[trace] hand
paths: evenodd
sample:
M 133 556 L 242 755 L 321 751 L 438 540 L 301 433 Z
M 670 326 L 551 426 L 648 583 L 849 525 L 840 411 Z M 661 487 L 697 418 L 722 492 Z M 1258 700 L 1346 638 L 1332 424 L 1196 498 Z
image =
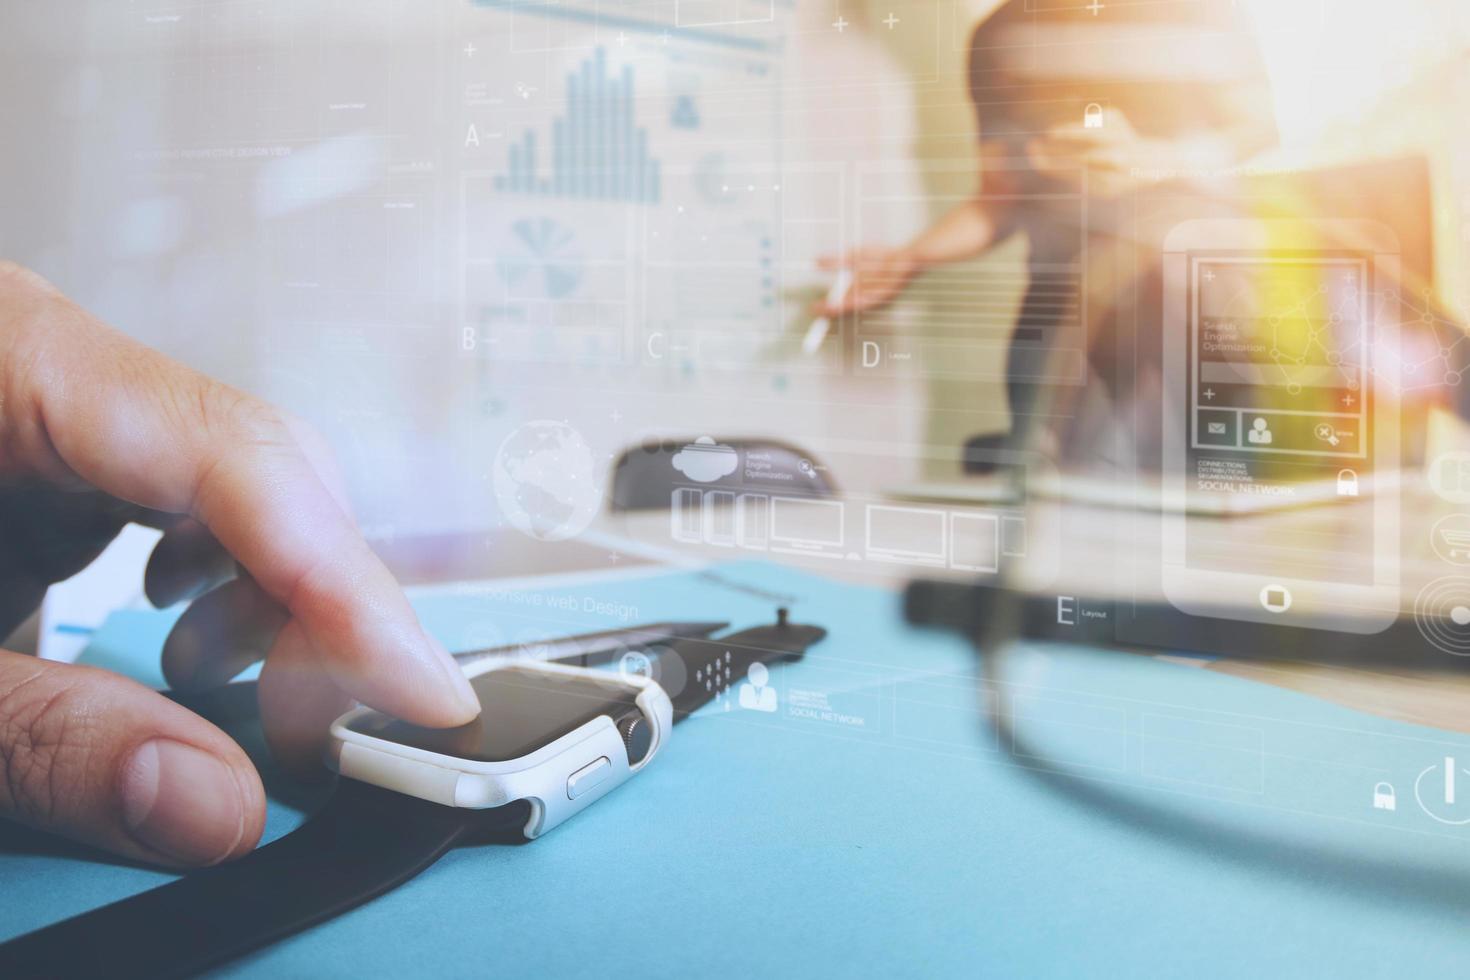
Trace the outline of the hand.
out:
M 164 665 L 171 684 L 186 689 L 220 683 L 268 652 L 260 686 L 261 714 L 274 750 L 296 764 L 318 751 L 331 719 L 354 698 L 424 726 L 467 724 L 479 711 L 472 690 L 450 657 L 422 630 L 399 587 L 362 538 L 344 506 L 319 439 L 269 406 L 188 369 L 102 325 L 35 275 L 0 262 L 0 640 L 39 602 L 47 586 L 87 565 L 127 521 L 141 521 L 166 530 L 148 566 L 148 596 L 161 605 L 202 594 L 179 621 L 165 648 Z M 240 856 L 255 846 L 264 822 L 264 795 L 258 776 L 239 746 L 216 728 L 155 692 L 107 672 L 0 651 L 0 814 L 140 860 L 180 866 L 208 864 Z
M 1135 174 L 1138 169 L 1179 162 L 1171 147 L 1141 136 L 1123 112 L 1109 106 L 1102 114 L 1103 126 L 1088 129 L 1081 120 L 1053 126 L 1042 135 L 1027 142 L 1026 153 L 1033 168 L 1043 175 L 1073 185 L 1080 185 L 1079 166 L 1087 171 L 1090 191 L 1118 194 L 1142 182 Z
M 846 268 L 853 272 L 853 281 L 845 296 L 835 303 L 820 302 L 815 309 L 816 315 L 832 317 L 879 308 L 889 303 L 901 293 L 920 270 L 920 263 L 908 248 L 862 247 L 840 256 L 827 256 L 818 260 L 819 268 L 835 271 Z

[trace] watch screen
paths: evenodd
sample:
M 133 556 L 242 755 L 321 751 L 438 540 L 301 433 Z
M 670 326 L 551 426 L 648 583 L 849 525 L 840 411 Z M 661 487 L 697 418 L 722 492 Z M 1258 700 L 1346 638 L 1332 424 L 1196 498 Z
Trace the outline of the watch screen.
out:
M 348 724 L 349 730 L 415 748 L 473 761 L 500 762 L 523 757 L 567 734 L 602 714 L 616 719 L 636 706 L 637 692 L 609 677 L 607 681 L 592 677 L 564 675 L 517 667 L 505 667 L 486 672 L 469 680 L 481 703 L 481 714 L 472 723 L 453 729 L 433 729 L 417 726 L 377 713 L 363 715 Z

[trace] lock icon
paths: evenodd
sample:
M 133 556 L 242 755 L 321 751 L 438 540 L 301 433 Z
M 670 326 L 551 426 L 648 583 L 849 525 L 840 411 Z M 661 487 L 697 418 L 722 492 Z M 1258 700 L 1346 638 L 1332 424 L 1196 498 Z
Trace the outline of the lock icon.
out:
M 1386 782 L 1379 782 L 1374 786 L 1373 799 L 1373 808 L 1392 812 L 1396 810 L 1396 798 L 1395 791 L 1392 785 Z
M 1101 105 L 1096 103 L 1090 103 L 1085 107 L 1084 114 L 1084 129 L 1099 129 L 1103 128 L 1104 122 L 1103 109 Z
M 1337 478 L 1337 495 L 1344 497 L 1359 497 L 1359 487 L 1358 476 L 1353 469 L 1344 468 L 1339 471 Z

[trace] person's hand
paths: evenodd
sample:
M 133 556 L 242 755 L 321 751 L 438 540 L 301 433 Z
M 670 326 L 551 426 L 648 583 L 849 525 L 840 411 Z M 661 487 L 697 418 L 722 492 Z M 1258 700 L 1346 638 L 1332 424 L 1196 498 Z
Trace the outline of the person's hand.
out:
M 393 577 L 366 545 L 345 507 L 319 439 L 268 405 L 184 367 L 99 323 L 38 277 L 0 262 L 0 641 L 36 606 L 48 585 L 84 568 L 129 520 L 165 528 L 145 576 L 149 598 L 161 605 L 200 596 L 180 619 L 164 650 L 164 668 L 171 685 L 186 690 L 222 683 L 255 659 L 267 657 L 260 684 L 262 718 L 277 755 L 299 764 L 318 751 L 331 720 L 355 699 L 419 724 L 444 727 L 470 722 L 479 710 L 473 692 L 452 659 L 424 632 Z M 240 748 L 225 733 L 157 693 L 111 673 L 0 651 L 0 815 L 134 858 L 178 866 L 204 865 L 240 856 L 252 849 L 263 829 L 265 802 L 259 777 Z
M 1029 162 L 1038 173 L 1080 189 L 1080 167 L 1087 172 L 1090 192 L 1119 193 L 1140 182 L 1137 174 L 1140 168 L 1156 167 L 1173 161 L 1165 145 L 1141 137 L 1124 112 L 1109 106 L 1101 112 L 1102 126 L 1088 128 L 1083 120 L 1059 124 L 1027 142 L 1026 151 Z
M 841 256 L 825 256 L 818 260 L 819 268 L 831 271 L 849 269 L 853 276 L 852 284 L 843 297 L 831 305 L 823 299 L 815 308 L 815 315 L 833 317 L 880 308 L 893 301 L 921 270 L 920 263 L 909 248 L 868 247 L 856 248 Z

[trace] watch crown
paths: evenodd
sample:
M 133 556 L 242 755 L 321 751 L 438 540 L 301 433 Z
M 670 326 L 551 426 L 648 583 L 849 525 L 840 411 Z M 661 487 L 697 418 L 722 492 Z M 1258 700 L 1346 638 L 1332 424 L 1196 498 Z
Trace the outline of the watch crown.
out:
M 616 725 L 618 732 L 624 743 L 630 765 L 635 765 L 646 757 L 652 745 L 652 734 L 651 727 L 642 713 L 635 709 L 618 720 Z

